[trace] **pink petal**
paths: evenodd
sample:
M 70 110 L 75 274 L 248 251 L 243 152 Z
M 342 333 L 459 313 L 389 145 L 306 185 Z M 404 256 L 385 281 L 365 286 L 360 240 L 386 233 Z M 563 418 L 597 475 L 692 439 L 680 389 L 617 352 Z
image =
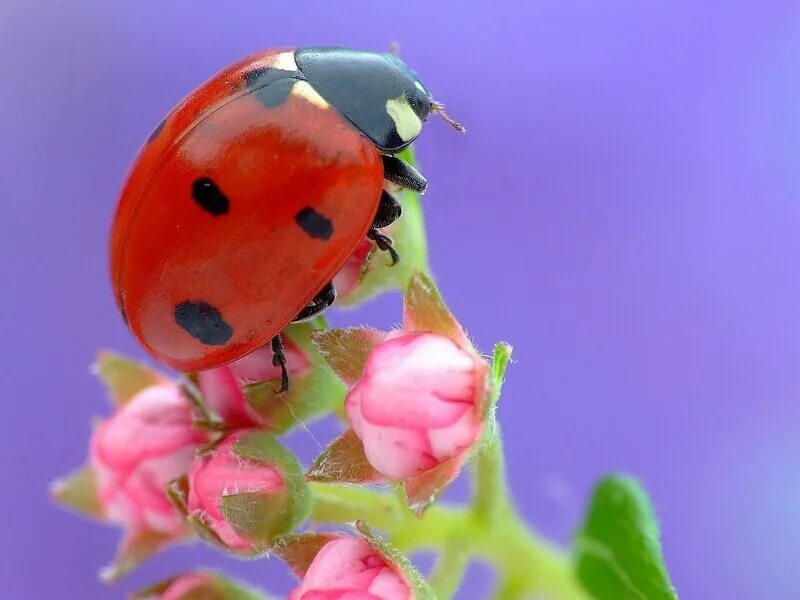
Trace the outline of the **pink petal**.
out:
M 376 425 L 416 428 L 444 427 L 458 420 L 475 400 L 474 385 L 475 362 L 471 356 L 457 347 L 451 340 L 432 334 L 412 334 L 392 339 L 381 344 L 371 353 L 367 363 L 361 389 L 361 412 L 364 419 Z
M 253 426 L 258 424 L 258 420 L 251 409 L 230 367 L 226 366 L 198 373 L 198 381 L 206 406 L 223 420 L 227 425 L 241 427 Z
M 388 567 L 384 567 L 379 574 L 373 581 L 368 590 L 371 594 L 384 600 L 408 600 L 411 596 L 411 592 L 408 585 L 405 582 L 398 574 Z
M 482 421 L 472 410 L 467 412 L 455 423 L 447 427 L 439 429 L 430 429 L 427 433 L 433 455 L 441 462 L 457 455 L 471 446 L 478 440 L 482 431 Z
M 200 519 L 220 537 L 225 544 L 232 548 L 249 549 L 252 545 L 237 533 L 224 518 L 220 505 L 220 498 L 230 495 L 252 492 L 262 492 L 266 494 L 282 491 L 285 484 L 282 474 L 274 466 L 261 463 L 239 456 L 233 452 L 232 447 L 247 431 L 243 431 L 225 438 L 210 454 L 198 458 L 188 473 L 189 483 L 189 494 L 187 500 L 187 508 L 192 515 Z
M 346 590 L 327 590 L 325 591 L 313 591 L 302 594 L 299 598 L 303 600 L 384 600 L 367 592 Z
M 348 259 L 342 268 L 333 279 L 333 283 L 336 289 L 338 297 L 345 298 L 357 288 L 360 279 L 362 268 L 363 268 L 368 255 L 373 246 L 372 242 L 365 238 L 358 245 L 352 255 Z
M 434 467 L 437 463 L 424 431 L 377 426 L 365 423 L 362 429 L 362 440 L 367 458 L 373 467 L 391 479 L 399 480 L 417 474 Z
M 348 393 L 345 400 L 345 412 L 348 420 L 354 431 L 358 437 L 363 439 L 363 420 L 361 412 L 362 396 L 361 391 L 364 386 L 360 380 Z
M 343 590 L 366 591 L 383 566 L 382 560 L 379 565 L 373 565 L 371 559 L 377 555 L 370 545 L 364 539 L 352 537 L 343 537 L 327 543 L 317 554 L 305 575 L 301 587 L 305 596 L 309 591 Z
M 200 573 L 189 573 L 179 577 L 172 582 L 167 590 L 162 595 L 160 600 L 181 600 L 186 597 L 190 593 L 202 587 L 213 583 L 213 581 L 208 575 Z
M 169 454 L 186 445 L 203 443 L 206 439 L 206 434 L 194 428 L 190 408 L 177 386 L 170 384 L 148 387 L 138 394 L 113 416 L 102 424 L 95 432 L 92 442 L 93 457 L 114 469 L 130 469 L 140 462 L 149 458 Z

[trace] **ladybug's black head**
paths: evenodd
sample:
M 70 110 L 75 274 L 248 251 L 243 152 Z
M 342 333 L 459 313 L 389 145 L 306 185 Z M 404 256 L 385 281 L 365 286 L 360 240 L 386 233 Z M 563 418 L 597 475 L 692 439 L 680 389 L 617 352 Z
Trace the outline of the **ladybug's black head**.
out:
M 315 90 L 362 132 L 375 143 L 379 150 L 390 153 L 398 152 L 413 142 L 421 132 L 422 124 L 432 111 L 440 111 L 441 106 L 433 102 L 429 94 L 414 72 L 395 55 L 339 48 L 308 48 L 295 51 L 296 65 Z

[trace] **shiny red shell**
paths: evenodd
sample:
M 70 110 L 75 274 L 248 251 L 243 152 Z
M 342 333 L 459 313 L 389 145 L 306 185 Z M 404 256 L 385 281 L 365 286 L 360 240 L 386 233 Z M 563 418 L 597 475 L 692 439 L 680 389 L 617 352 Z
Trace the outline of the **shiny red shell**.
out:
M 295 83 L 288 97 L 277 106 L 265 106 L 245 83 L 249 73 L 285 62 L 292 51 L 275 50 L 251 57 L 219 73 L 188 96 L 166 118 L 137 156 L 119 200 L 111 237 L 111 276 L 118 305 L 132 332 L 156 359 L 181 371 L 203 370 L 231 362 L 266 344 L 290 322 L 334 276 L 366 234 L 375 216 L 383 183 L 383 167 L 378 149 L 305 82 Z M 193 190 L 209 181 L 227 202 L 227 212 L 204 209 L 193 197 Z M 209 317 L 218 318 L 221 334 L 204 341 L 186 329 L 186 318 L 205 319 L 199 326 L 207 326 Z M 330 227 L 315 237 L 299 225 L 298 213 L 310 211 Z

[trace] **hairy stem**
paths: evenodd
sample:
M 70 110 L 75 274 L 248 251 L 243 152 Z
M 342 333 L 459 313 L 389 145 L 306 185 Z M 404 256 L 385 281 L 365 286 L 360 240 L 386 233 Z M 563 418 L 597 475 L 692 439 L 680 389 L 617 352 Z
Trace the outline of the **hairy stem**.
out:
M 439 600 L 451 599 L 458 589 L 468 566 L 470 559 L 469 545 L 470 539 L 457 533 L 441 548 L 434 571 L 430 578 L 430 585 Z
M 477 519 L 488 523 L 494 522 L 498 517 L 501 511 L 507 507 L 508 503 L 505 474 L 505 465 L 501 437 L 498 424 L 492 438 L 479 452 L 474 462 L 474 490 L 472 507 Z

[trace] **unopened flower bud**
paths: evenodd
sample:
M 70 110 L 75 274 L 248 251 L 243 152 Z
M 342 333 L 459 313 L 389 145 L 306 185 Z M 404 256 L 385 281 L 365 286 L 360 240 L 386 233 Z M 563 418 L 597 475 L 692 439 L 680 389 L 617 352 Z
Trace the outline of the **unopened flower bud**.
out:
M 346 413 L 354 431 L 363 444 L 366 457 L 375 469 L 391 479 L 400 480 L 415 476 L 434 468 L 443 462 L 467 452 L 479 439 L 483 428 L 482 402 L 485 392 L 484 371 L 480 357 L 461 348 L 450 338 L 432 333 L 402 332 L 391 336 L 373 348 L 366 361 L 362 376 L 346 397 Z
M 413 596 L 412 590 L 401 570 L 387 562 L 386 558 L 365 539 L 351 536 L 344 536 L 329 542 L 323 546 L 311 563 L 300 584 L 290 595 L 289 600 L 410 600 Z
M 198 456 L 188 472 L 188 493 L 185 499 L 185 509 L 190 520 L 211 535 L 206 535 L 228 550 L 238 553 L 255 554 L 266 551 L 273 542 L 276 535 L 289 532 L 306 517 L 309 503 L 308 494 L 300 467 L 292 455 L 268 434 L 262 431 L 246 430 L 229 435 L 211 449 Z

